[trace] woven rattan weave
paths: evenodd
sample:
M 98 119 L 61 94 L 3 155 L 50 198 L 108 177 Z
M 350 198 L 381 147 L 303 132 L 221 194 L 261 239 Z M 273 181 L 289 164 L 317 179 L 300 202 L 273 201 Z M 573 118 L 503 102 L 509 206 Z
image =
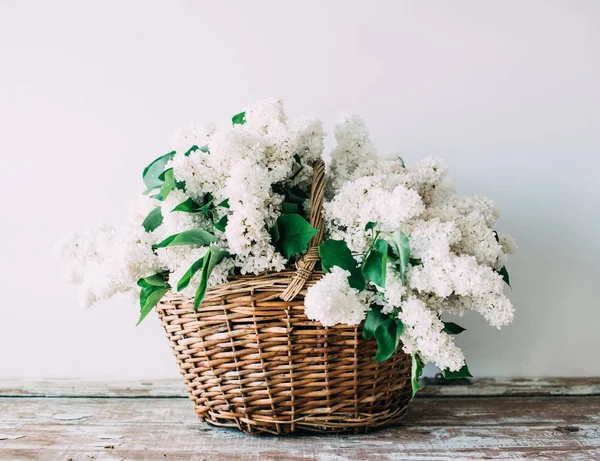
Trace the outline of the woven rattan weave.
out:
M 365 341 L 362 337 L 362 325 L 326 327 L 305 317 L 303 302 L 306 290 L 322 277 L 322 273 L 314 270 L 318 257 L 318 246 L 322 238 L 321 232 L 311 240 L 308 253 L 292 269 L 256 276 L 233 276 L 228 283 L 210 288 L 198 311 L 193 310 L 193 299 L 170 293 L 156 308 L 174 351 L 190 397 L 200 419 L 214 425 L 238 428 L 249 433 L 265 433 L 282 434 L 302 430 L 325 432 L 363 431 L 395 422 L 405 414 L 411 396 L 410 371 L 410 358 L 399 349 L 388 361 L 374 363 L 377 346 L 374 340 Z M 322 230 L 321 206 L 323 199 L 324 164 L 316 162 L 311 201 L 311 225 Z

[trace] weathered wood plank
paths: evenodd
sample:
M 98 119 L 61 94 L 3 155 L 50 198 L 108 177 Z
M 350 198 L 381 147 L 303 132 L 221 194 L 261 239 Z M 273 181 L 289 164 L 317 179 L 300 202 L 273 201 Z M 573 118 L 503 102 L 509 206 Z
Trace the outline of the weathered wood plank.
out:
M 233 430 L 218 429 L 197 422 L 190 402 L 183 399 L 140 398 L 0 398 L 0 440 L 0 460 L 106 460 L 110 459 L 235 461 L 264 460 L 314 460 L 319 461 L 366 460 L 549 459 L 572 460 L 600 460 L 600 397 L 560 397 L 468 398 L 459 399 L 437 398 L 421 399 L 413 402 L 408 416 L 398 426 L 364 435 L 322 435 L 304 434 L 285 437 L 249 436 Z
M 117 397 L 122 398 L 157 397 L 164 398 L 168 397 L 179 398 L 187 397 L 182 381 L 178 379 L 162 379 L 142 381 L 96 382 L 68 379 L 37 380 L 17 379 L 2 379 L 0 383 L 0 397 Z M 600 395 L 600 378 L 526 378 L 498 379 L 478 378 L 480 379 L 446 381 L 442 379 L 423 379 L 424 389 L 417 395 L 421 398 L 428 397 L 500 396 L 551 396 Z

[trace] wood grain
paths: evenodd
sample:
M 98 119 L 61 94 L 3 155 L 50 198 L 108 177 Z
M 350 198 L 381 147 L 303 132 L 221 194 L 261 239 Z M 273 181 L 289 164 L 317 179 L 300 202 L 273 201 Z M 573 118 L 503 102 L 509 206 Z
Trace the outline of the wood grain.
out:
M 87 381 L 71 379 L 34 380 L 28 379 L 0 379 L 0 397 L 108 397 L 131 398 L 149 397 L 172 398 L 187 398 L 187 393 L 180 378 L 174 379 L 160 379 L 141 381 Z M 492 396 L 549 396 L 600 395 L 600 378 L 531 378 L 493 379 L 485 378 L 445 381 L 447 380 L 430 378 L 422 380 L 424 388 L 418 393 L 418 398 L 437 397 Z
M 409 413 L 400 425 L 365 435 L 324 435 L 302 434 L 283 437 L 263 436 L 249 436 L 234 430 L 214 428 L 197 422 L 191 403 L 185 399 L 161 398 L 0 398 L 0 440 L 0 460 L 104 460 L 115 459 L 138 460 L 202 460 L 209 461 L 290 460 L 340 461 L 345 460 L 408 460 L 531 459 L 588 460 L 600 459 L 600 396 L 586 397 L 531 397 L 421 398 L 412 402 Z
M 327 435 L 301 434 L 277 438 L 272 436 L 249 436 L 234 430 L 214 428 L 199 422 L 180 382 L 176 380 L 156 380 L 145 382 L 88 382 L 72 380 L 0 380 L 0 460 L 150 460 L 203 460 L 207 461 L 296 460 L 330 461 L 531 459 L 600 460 L 600 379 L 556 379 L 456 380 L 452 385 L 433 379 L 425 380 L 426 388 L 410 405 L 408 415 L 396 426 L 363 435 Z

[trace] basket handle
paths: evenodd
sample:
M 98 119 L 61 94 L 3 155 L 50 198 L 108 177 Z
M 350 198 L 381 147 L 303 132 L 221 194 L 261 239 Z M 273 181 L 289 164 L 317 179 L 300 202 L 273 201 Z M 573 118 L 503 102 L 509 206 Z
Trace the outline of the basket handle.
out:
M 310 223 L 318 232 L 309 240 L 308 251 L 296 263 L 296 273 L 288 286 L 280 296 L 281 299 L 288 302 L 295 298 L 312 275 L 315 265 L 320 259 L 318 248 L 322 241 L 324 224 L 322 212 L 325 186 L 325 163 L 320 159 L 313 164 L 313 179 L 311 191 L 310 214 Z

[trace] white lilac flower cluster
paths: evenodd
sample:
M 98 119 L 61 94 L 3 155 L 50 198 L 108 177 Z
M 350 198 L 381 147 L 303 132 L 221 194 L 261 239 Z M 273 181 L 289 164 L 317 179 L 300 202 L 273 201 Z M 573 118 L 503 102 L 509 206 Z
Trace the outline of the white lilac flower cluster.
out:
M 375 223 L 383 238 L 399 231 L 409 237 L 411 261 L 406 270 L 404 282 L 394 266 L 388 263 L 384 289 L 371 284 L 383 296 L 366 300 L 340 284 L 339 273 L 329 274 L 307 292 L 306 306 L 309 316 L 326 324 L 339 323 L 353 324 L 365 318 L 373 301 L 380 304 L 381 312 L 397 319 L 403 323 L 401 339 L 404 351 L 412 355 L 418 354 L 423 362 L 432 362 L 442 370 L 457 371 L 465 364 L 463 353 L 454 343 L 441 318 L 444 313 L 461 315 L 470 310 L 478 312 L 492 325 L 499 328 L 513 320 L 513 306 L 504 293 L 505 283 L 500 272 L 516 246 L 509 236 L 500 236 L 492 229 L 498 217 L 498 211 L 491 201 L 483 197 L 462 197 L 444 183 L 446 168 L 439 159 L 428 158 L 413 166 L 405 167 L 401 159 L 385 160 L 378 157 L 362 120 L 355 116 L 346 116 L 336 129 L 337 148 L 333 151 L 329 179 L 328 199 L 324 205 L 327 238 L 345 241 L 359 262 L 367 252 L 372 241 L 372 232 L 364 231 L 369 223 Z M 362 302 L 362 315 L 358 315 L 357 302 Z
M 445 183 L 446 167 L 439 159 L 429 158 L 409 167 L 400 158 L 380 159 L 362 119 L 347 114 L 335 129 L 336 144 L 327 174 L 328 181 L 324 206 L 325 239 L 343 241 L 361 268 L 373 247 L 375 235 L 392 242 L 394 234 L 406 236 L 410 246 L 410 261 L 390 261 L 378 285 L 368 278 L 357 284 L 356 275 L 336 265 L 308 291 L 305 300 L 307 316 L 327 326 L 360 323 L 373 308 L 402 325 L 400 338 L 405 352 L 452 372 L 461 369 L 466 362 L 441 317 L 446 313 L 462 315 L 468 311 L 478 311 L 491 325 L 499 328 L 513 321 L 513 308 L 505 293 L 504 265 L 516 246 L 510 237 L 498 234 L 492 229 L 498 218 L 497 208 L 486 197 L 463 197 Z M 81 301 L 86 306 L 121 292 L 139 293 L 138 281 L 161 274 L 167 288 L 175 289 L 191 266 L 208 257 L 214 244 L 228 256 L 220 259 L 210 274 L 209 285 L 224 283 L 231 272 L 250 274 L 282 270 L 290 263 L 274 242 L 273 229 L 282 214 L 289 189 L 305 200 L 310 192 L 313 162 L 322 157 L 324 134 L 320 120 L 305 117 L 288 124 L 281 101 L 270 99 L 247 108 L 241 122 L 225 125 L 190 126 L 174 136 L 175 153 L 165 161 L 165 170 L 172 169 L 172 186 L 165 196 L 142 196 L 132 205 L 130 225 L 120 228 L 102 227 L 93 231 L 81 231 L 65 239 L 63 254 L 70 259 L 69 278 L 79 284 Z M 211 233 L 211 244 L 156 245 L 191 228 Z M 184 294 L 193 296 L 200 284 L 200 272 L 195 271 L 189 284 L 181 288 Z M 160 208 L 160 222 L 149 230 L 144 224 L 156 208 Z M 190 202 L 205 212 L 173 211 Z M 297 213 L 308 215 L 306 203 L 299 205 Z
M 185 182 L 185 187 L 172 190 L 164 200 L 160 201 L 147 195 L 139 197 L 132 206 L 130 226 L 123 228 L 103 228 L 82 231 L 67 237 L 61 245 L 63 254 L 71 261 L 67 277 L 80 285 L 79 292 L 80 301 L 87 306 L 120 292 L 138 292 L 137 280 L 163 272 L 168 274 L 169 285 L 174 288 L 185 272 L 208 251 L 207 245 L 170 246 L 153 250 L 152 246 L 170 236 L 192 229 L 204 229 L 216 235 L 215 245 L 232 255 L 218 264 L 210 275 L 210 285 L 223 283 L 231 269 L 235 267 L 241 273 L 257 274 L 266 270 L 281 271 L 288 261 L 272 244 L 271 229 L 280 214 L 284 196 L 274 190 L 294 187 L 309 195 L 312 178 L 312 164 L 322 156 L 324 135 L 321 122 L 313 117 L 302 118 L 288 124 L 281 100 L 269 99 L 246 108 L 244 123 L 222 125 L 191 126 L 176 133 L 173 142 L 176 153 L 165 167 L 173 169 L 175 181 Z M 227 216 L 227 224 L 223 232 L 216 230 L 211 219 L 202 213 L 171 211 L 189 198 L 201 204 L 210 193 L 215 203 L 228 202 L 228 207 L 213 207 L 214 221 Z M 153 232 L 145 232 L 142 222 L 157 205 L 161 208 L 162 222 Z M 196 273 L 183 293 L 193 295 L 199 283 L 200 274 Z

